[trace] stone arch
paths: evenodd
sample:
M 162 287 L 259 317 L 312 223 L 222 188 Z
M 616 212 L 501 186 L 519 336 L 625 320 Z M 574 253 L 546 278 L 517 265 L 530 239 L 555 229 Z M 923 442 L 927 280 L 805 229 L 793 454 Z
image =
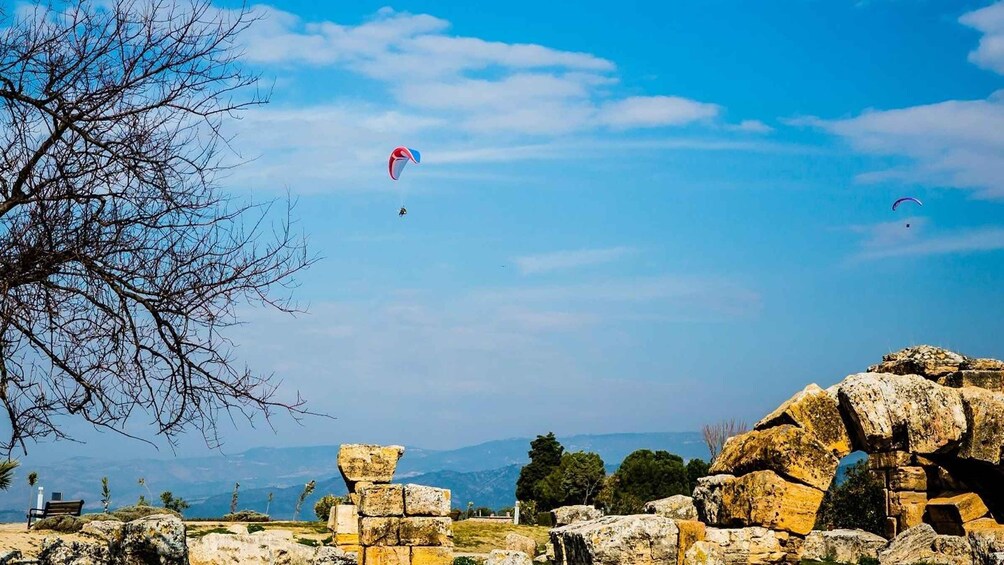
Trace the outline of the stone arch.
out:
M 869 471 L 886 486 L 886 537 L 927 521 L 940 533 L 960 535 L 973 528 L 1004 517 L 1004 361 L 971 358 L 939 348 L 921 345 L 885 356 L 882 362 L 825 390 L 812 383 L 757 423 L 751 431 L 730 439 L 711 467 L 712 475 L 701 480 L 694 492 L 694 502 L 703 523 L 727 527 L 761 526 L 803 537 L 811 531 L 824 493 L 835 477 L 840 458 L 856 450 L 869 454 Z

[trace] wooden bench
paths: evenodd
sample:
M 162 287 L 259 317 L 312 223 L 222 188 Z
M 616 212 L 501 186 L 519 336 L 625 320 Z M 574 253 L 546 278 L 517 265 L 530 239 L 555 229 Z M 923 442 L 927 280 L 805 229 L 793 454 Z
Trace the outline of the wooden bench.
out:
M 60 516 L 64 515 L 75 516 L 80 516 L 84 500 L 78 500 L 74 501 L 46 501 L 43 509 L 31 508 L 27 516 L 29 530 L 33 520 L 47 518 L 53 516 Z

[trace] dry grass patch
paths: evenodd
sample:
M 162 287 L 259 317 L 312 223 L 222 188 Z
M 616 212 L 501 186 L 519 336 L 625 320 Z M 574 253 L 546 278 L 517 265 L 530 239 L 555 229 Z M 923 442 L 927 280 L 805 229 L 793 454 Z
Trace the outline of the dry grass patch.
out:
M 460 553 L 487 553 L 494 549 L 505 549 L 505 536 L 510 533 L 515 533 L 529 537 L 535 540 L 541 549 L 549 542 L 548 527 L 540 526 L 515 525 L 503 522 L 482 522 L 474 520 L 465 520 L 453 522 L 454 546 L 454 551 Z

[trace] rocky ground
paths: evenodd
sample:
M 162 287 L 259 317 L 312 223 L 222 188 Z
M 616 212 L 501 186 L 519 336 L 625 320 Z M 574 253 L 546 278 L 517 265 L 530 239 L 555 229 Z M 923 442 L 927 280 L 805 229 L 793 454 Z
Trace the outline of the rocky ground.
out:
M 76 534 L 61 533 L 50 530 L 27 530 L 25 522 L 0 524 L 0 556 L 12 550 L 18 550 L 26 558 L 36 557 L 41 549 L 43 539 L 57 537 L 67 542 L 87 540 L 86 538 Z M 293 539 L 303 544 L 322 544 L 332 534 L 321 524 L 302 522 L 275 522 L 261 524 L 267 531 L 289 531 Z M 194 521 L 185 523 L 189 542 L 211 533 L 219 533 L 246 534 L 248 524 L 216 521 Z

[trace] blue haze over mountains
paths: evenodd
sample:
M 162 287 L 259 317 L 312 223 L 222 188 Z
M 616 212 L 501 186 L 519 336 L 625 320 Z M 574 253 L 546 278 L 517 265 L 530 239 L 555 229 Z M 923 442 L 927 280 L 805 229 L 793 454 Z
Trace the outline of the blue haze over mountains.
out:
M 24 479 L 28 472 L 37 471 L 47 499 L 52 491 L 60 491 L 64 499 L 84 499 L 86 511 L 100 511 L 100 479 L 109 476 L 113 508 L 133 503 L 142 495 L 159 503 L 159 493 L 167 490 L 191 503 L 185 517 L 218 517 L 229 511 L 234 482 L 240 482 L 239 508 L 265 511 L 268 492 L 275 493 L 270 512 L 274 519 L 292 519 L 295 503 L 306 481 L 317 480 L 317 488 L 304 505 L 300 518 L 312 518 L 314 501 L 326 494 L 345 495 L 345 487 L 336 465 L 338 444 L 322 446 L 278 448 L 255 448 L 234 455 L 167 459 L 105 459 L 97 457 L 71 457 L 60 462 L 32 465 L 30 457 L 23 460 L 10 491 L 0 492 L 0 520 L 21 521 L 29 500 L 34 500 Z M 408 446 L 396 469 L 395 482 L 411 482 L 452 489 L 453 506 L 466 508 L 467 503 L 494 508 L 511 506 L 519 470 L 527 461 L 531 438 L 514 438 L 487 442 L 451 450 L 432 450 Z M 699 432 L 667 432 L 580 435 L 558 438 L 567 451 L 591 451 L 599 453 L 611 473 L 628 454 L 638 449 L 666 450 L 688 459 L 696 457 L 707 459 L 707 449 Z M 145 477 L 149 492 L 136 481 Z

